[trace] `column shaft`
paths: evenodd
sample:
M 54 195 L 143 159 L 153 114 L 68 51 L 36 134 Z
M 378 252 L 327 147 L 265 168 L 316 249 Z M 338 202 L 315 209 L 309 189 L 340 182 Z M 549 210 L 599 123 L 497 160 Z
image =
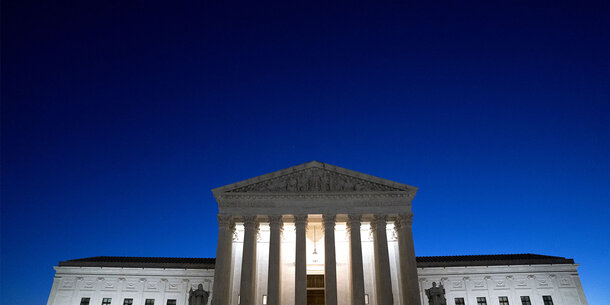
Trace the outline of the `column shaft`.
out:
M 364 300 L 364 286 L 363 263 L 362 253 L 361 234 L 360 228 L 361 228 L 361 215 L 349 215 L 347 226 L 350 233 L 350 258 L 352 278 L 352 305 L 365 305 Z
M 420 305 L 421 303 L 418 280 L 417 266 L 413 240 L 412 225 L 413 213 L 399 216 L 394 224 L 397 231 L 398 239 L 400 266 L 400 271 L 401 277 L 400 288 L 402 291 L 402 305 Z
M 255 216 L 244 217 L 244 236 L 242 264 L 240 288 L 240 305 L 257 305 L 255 298 L 256 276 L 256 255 L 257 237 L 259 226 Z
M 373 230 L 374 244 L 375 272 L 376 288 L 376 297 L 377 301 L 376 304 L 381 305 L 393 304 L 393 300 L 390 269 L 387 238 L 386 227 L 386 217 L 375 215 L 373 222 L 371 224 L 371 229 Z
M 269 253 L 268 280 L 267 305 L 279 305 L 280 301 L 280 265 L 281 249 L 280 245 L 282 225 L 282 215 L 277 216 L 270 216 L 269 219 L 270 232 Z
M 307 285 L 306 262 L 306 237 L 307 215 L 295 215 L 296 239 L 295 268 L 295 305 L 307 305 Z
M 336 262 L 335 239 L 335 215 L 323 215 L 324 227 L 324 237 L 325 259 L 325 305 L 337 305 L 337 285 Z
M 232 216 L 228 215 L 218 215 L 219 232 L 218 234 L 217 249 L 212 296 L 212 305 L 230 305 L 230 281 L 232 269 L 232 244 L 235 225 Z

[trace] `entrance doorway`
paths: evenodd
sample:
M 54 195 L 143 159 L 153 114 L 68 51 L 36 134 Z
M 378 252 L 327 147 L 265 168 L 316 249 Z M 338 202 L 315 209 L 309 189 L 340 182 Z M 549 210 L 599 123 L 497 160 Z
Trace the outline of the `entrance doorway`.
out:
M 324 275 L 307 275 L 307 305 L 324 305 L 325 303 L 324 279 Z

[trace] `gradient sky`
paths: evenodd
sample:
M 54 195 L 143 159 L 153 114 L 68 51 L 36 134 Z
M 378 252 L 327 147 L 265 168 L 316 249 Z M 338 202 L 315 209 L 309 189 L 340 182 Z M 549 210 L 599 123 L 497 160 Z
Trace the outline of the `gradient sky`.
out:
M 46 303 L 57 261 L 100 255 L 215 257 L 217 208 L 210 189 L 302 163 L 316 160 L 419 187 L 414 203 L 416 255 L 535 253 L 575 258 L 590 305 L 607 305 L 610 243 L 610 16 L 609 1 L 487 1 L 475 2 L 387 1 L 314 4 L 310 1 L 282 5 L 265 3 L 247 7 L 237 2 L 214 4 L 204 1 L 180 3 L 145 1 L 44 1 L 10 0 L 2 2 L 2 145 L 1 304 L 20 305 Z

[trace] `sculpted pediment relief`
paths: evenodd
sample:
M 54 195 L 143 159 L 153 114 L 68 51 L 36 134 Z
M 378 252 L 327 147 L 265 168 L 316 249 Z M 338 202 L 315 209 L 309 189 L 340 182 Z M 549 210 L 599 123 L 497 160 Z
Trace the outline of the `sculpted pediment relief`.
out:
M 305 164 L 244 181 L 220 188 L 215 190 L 226 194 L 243 193 L 306 193 L 343 192 L 347 193 L 362 192 L 382 192 L 415 191 L 416 188 L 341 168 L 319 162 L 314 161 Z

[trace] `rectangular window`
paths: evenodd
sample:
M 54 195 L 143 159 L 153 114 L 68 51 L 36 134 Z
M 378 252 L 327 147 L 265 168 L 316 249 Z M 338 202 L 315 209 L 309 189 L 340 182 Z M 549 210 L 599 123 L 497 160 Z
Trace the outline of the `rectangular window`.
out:
M 477 305 L 487 305 L 486 298 L 484 297 L 477 297 Z
M 455 305 L 465 305 L 465 301 L 464 298 L 455 298 Z
M 145 301 L 145 305 L 154 305 L 154 301 L 156 300 L 153 299 L 146 299 Z
M 167 305 L 176 305 L 176 299 L 168 299 L 167 301 Z
M 110 305 L 111 303 L 111 298 L 103 298 L 102 301 L 102 303 L 100 304 L 105 305 Z
M 522 296 L 520 297 L 521 299 L 522 305 L 532 305 L 530 299 L 530 297 L 528 296 Z
M 553 301 L 551 296 L 543 296 L 543 299 L 544 305 L 553 305 Z
M 82 298 L 80 304 L 81 305 L 89 305 L 90 303 L 90 298 Z
M 125 301 L 124 302 L 123 305 L 133 305 L 133 299 L 127 298 L 123 300 Z
M 507 296 L 500 296 L 499 299 L 499 304 L 502 305 L 509 305 L 509 301 Z

